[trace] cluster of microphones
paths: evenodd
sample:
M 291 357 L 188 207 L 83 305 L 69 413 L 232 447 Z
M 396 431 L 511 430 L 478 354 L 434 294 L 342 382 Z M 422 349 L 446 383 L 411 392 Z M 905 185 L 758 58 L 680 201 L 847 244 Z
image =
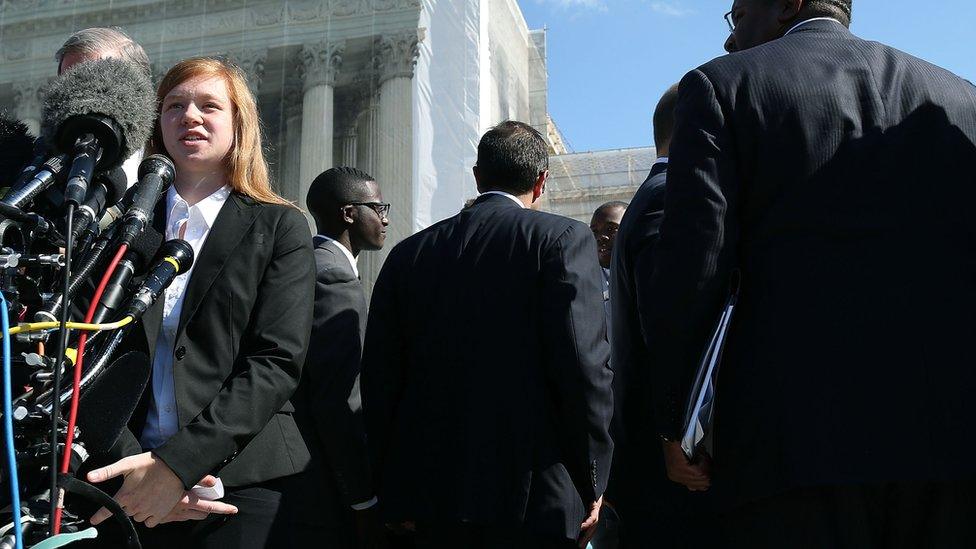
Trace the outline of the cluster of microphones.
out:
M 26 125 L 0 112 L 0 309 L 8 318 L 3 330 L 4 370 L 4 453 L 0 488 L 0 549 L 64 537 L 64 544 L 86 530 L 86 520 L 63 505 L 65 491 L 112 509 L 110 498 L 74 476 L 88 456 L 108 451 L 117 440 L 136 407 L 149 378 L 150 359 L 140 351 L 123 352 L 126 335 L 178 275 L 190 269 L 194 253 L 187 241 L 176 239 L 165 242 L 152 221 L 176 175 L 172 162 L 163 155 L 150 155 L 139 163 L 138 181 L 130 182 L 121 164 L 141 151 L 153 130 L 157 108 L 151 80 L 144 70 L 123 60 L 105 59 L 83 63 L 55 79 L 45 91 L 41 136 L 32 137 Z M 131 523 L 120 508 L 115 516 L 131 533 L 130 546 L 139 547 Z

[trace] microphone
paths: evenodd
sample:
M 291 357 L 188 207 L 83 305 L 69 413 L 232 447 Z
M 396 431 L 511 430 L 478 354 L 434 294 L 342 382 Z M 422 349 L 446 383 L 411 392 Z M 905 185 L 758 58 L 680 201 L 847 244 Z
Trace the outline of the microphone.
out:
M 60 312 L 65 302 L 70 302 L 77 294 L 94 270 L 102 263 L 110 249 L 116 249 L 109 246 L 117 232 L 113 226 L 99 237 L 84 256 L 80 257 L 77 266 L 73 268 L 68 290 L 67 297 L 63 294 L 55 294 L 52 299 L 45 301 L 43 308 L 34 313 L 35 322 L 57 321 Z
M 81 433 L 81 439 L 91 454 L 101 454 L 110 450 L 126 427 L 136 408 L 150 377 L 151 364 L 148 357 L 143 353 L 131 351 L 117 358 L 106 367 L 96 370 L 104 361 L 99 357 L 90 373 L 94 374 L 87 391 L 83 390 L 79 400 L 79 409 L 77 425 Z
M 107 207 L 119 201 L 127 189 L 127 177 L 122 167 L 116 167 L 108 171 L 98 174 L 95 178 L 96 185 L 91 190 L 88 197 L 78 210 L 71 237 L 76 241 L 87 229 L 91 228 L 93 223 L 99 220 Z
M 32 164 L 25 169 L 13 188 L 3 199 L 2 203 L 16 208 L 22 209 L 31 203 L 36 196 L 58 181 L 63 173 L 69 156 L 62 154 L 53 156 L 44 160 L 44 156 L 40 156 Z
M 131 202 L 122 218 L 121 227 L 120 241 L 124 243 L 131 243 L 136 236 L 150 223 L 156 203 L 172 184 L 175 177 L 175 168 L 171 160 L 166 156 L 156 154 L 143 159 L 139 166 L 139 181 L 122 200 L 128 200 L 131 195 Z
M 124 316 L 132 316 L 134 321 L 139 319 L 155 301 L 163 290 L 167 288 L 177 276 L 189 270 L 193 264 L 194 256 L 193 250 L 189 243 L 181 239 L 173 239 L 164 243 L 160 251 L 161 258 L 151 269 L 124 311 Z
M 149 76 L 134 64 L 116 58 L 107 58 L 83 63 L 59 76 L 48 88 L 44 103 L 43 132 L 61 152 L 72 156 L 71 166 L 65 192 L 65 201 L 78 207 L 84 201 L 89 183 L 97 170 L 105 170 L 119 165 L 146 142 L 151 132 L 155 115 L 155 98 Z
M 113 317 L 123 302 L 125 291 L 134 276 L 143 274 L 163 242 L 163 236 L 150 225 L 135 240 L 116 268 L 106 287 L 94 314 L 91 323 L 100 324 Z
M 32 161 L 35 138 L 29 131 L 28 127 L 22 122 L 9 117 L 5 112 L 0 112 L 0 187 L 10 187 L 23 168 Z

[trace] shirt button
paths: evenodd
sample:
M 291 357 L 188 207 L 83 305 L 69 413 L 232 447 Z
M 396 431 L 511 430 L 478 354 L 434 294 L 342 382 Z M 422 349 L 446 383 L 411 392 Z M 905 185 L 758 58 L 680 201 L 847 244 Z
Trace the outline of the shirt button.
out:
M 172 413 L 172 407 L 168 405 L 164 407 L 164 411 L 167 413 Z
M 180 347 L 176 349 L 175 354 L 174 352 L 175 357 L 178 361 L 183 359 L 185 357 L 186 351 L 185 347 L 184 346 L 180 346 Z

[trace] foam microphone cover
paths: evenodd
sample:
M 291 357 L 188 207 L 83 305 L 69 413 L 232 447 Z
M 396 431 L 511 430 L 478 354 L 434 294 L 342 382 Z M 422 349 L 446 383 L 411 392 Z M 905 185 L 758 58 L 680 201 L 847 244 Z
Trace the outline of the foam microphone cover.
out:
M 148 356 L 139 352 L 133 351 L 121 355 L 108 365 L 104 370 L 80 396 L 77 424 L 81 431 L 81 440 L 91 454 L 105 453 L 115 444 L 126 427 L 136 408 L 149 380 L 151 365 Z
M 135 269 L 134 275 L 139 276 L 145 274 L 152 260 L 157 254 L 164 240 L 163 235 L 157 230 L 153 226 L 149 225 L 135 238 L 127 254 L 132 259 Z
M 106 196 L 106 205 L 110 206 L 120 202 L 128 187 L 128 176 L 122 168 L 119 166 L 100 173 L 96 176 L 96 180 L 104 183 L 107 191 Z
M 0 112 L 0 187 L 8 187 L 15 182 L 21 171 L 33 158 L 33 151 L 35 144 L 35 138 L 24 123 L 8 116 L 5 112 Z
M 133 63 L 113 58 L 107 58 L 80 63 L 54 80 L 47 89 L 43 111 L 42 134 L 49 142 L 54 143 L 62 153 L 70 153 L 80 127 L 100 135 L 99 125 L 89 126 L 75 124 L 79 120 L 102 117 L 112 120 L 121 132 L 122 140 L 114 150 L 103 150 L 103 158 L 98 165 L 100 170 L 118 166 L 137 150 L 141 149 L 150 136 L 156 114 L 156 100 L 149 74 Z M 103 148 L 112 139 L 101 135 L 104 139 Z

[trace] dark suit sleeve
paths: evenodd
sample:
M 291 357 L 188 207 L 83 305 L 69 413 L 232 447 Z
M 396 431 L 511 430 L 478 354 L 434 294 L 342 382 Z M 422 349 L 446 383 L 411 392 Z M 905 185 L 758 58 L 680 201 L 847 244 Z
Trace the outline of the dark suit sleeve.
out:
M 188 424 L 153 452 L 171 468 L 188 488 L 223 464 L 230 456 L 234 456 L 267 425 L 275 413 L 279 411 L 297 388 L 308 345 L 314 296 L 314 266 L 307 225 L 302 215 L 296 210 L 289 209 L 278 221 L 272 258 L 258 282 L 258 292 L 247 329 L 241 336 L 238 364 L 234 374 L 226 380 L 214 399 Z
M 399 268 L 398 249 L 394 248 L 381 270 L 373 289 L 370 305 L 362 364 L 361 385 L 368 441 L 368 447 L 377 494 L 383 498 L 382 481 L 383 468 L 403 383 L 403 377 L 406 366 L 404 359 L 404 332 L 399 325 L 401 312 L 395 285 Z
M 683 78 L 679 87 L 675 132 L 670 152 L 664 218 L 657 247 L 653 279 L 642 303 L 653 304 L 642 312 L 644 334 L 653 364 L 653 396 L 658 433 L 671 438 L 677 437 L 687 391 L 710 330 L 719 314 L 722 298 L 728 286 L 738 240 L 738 184 L 735 167 L 733 138 L 712 84 L 701 71 L 693 71 Z
M 364 299 L 361 286 L 352 273 L 335 268 L 318 271 L 315 294 L 316 299 L 314 326 L 305 368 L 305 374 L 314 426 L 345 502 L 349 506 L 362 503 L 374 496 L 366 448 L 365 430 L 360 394 L 360 367 L 362 340 L 361 315 L 365 313 L 357 305 Z
M 544 359 L 550 384 L 555 390 L 555 399 L 567 469 L 584 503 L 595 501 L 605 491 L 610 469 L 613 445 L 609 433 L 609 425 L 612 414 L 612 373 L 608 366 L 609 347 L 605 337 L 606 329 L 601 286 L 602 276 L 598 262 L 595 240 L 583 224 L 574 223 L 547 249 L 542 268 L 542 289 Z

